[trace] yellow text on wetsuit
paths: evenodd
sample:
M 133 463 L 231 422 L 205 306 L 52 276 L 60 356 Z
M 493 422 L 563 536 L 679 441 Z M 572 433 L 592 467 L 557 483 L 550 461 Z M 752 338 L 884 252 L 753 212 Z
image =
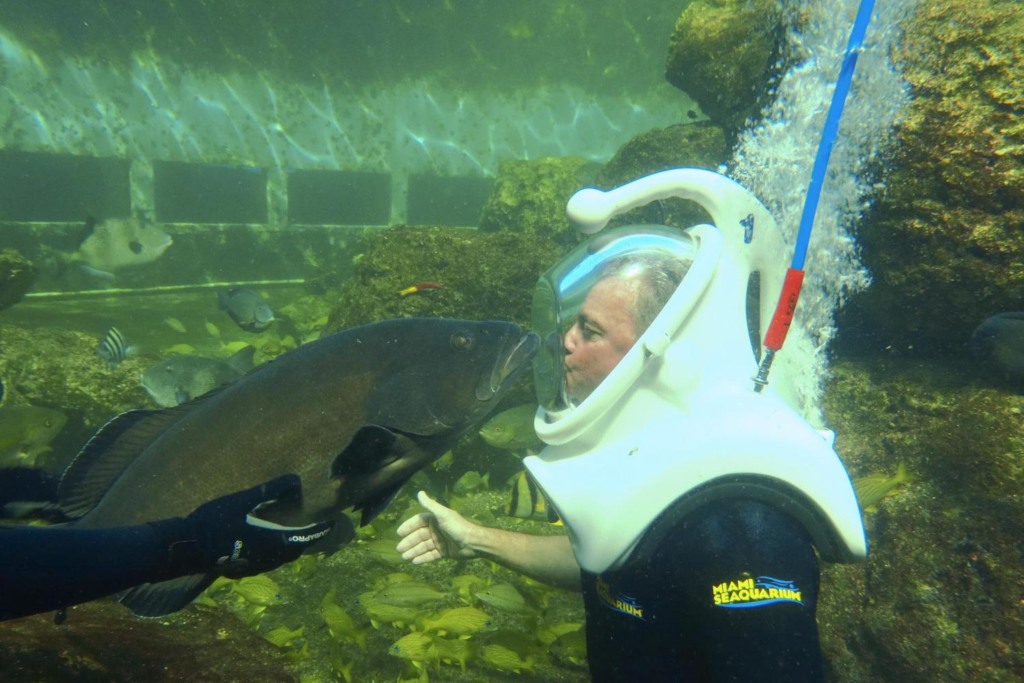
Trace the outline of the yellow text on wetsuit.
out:
M 643 608 L 634 602 L 627 601 L 612 595 L 611 591 L 608 585 L 602 578 L 598 577 L 596 585 L 599 598 L 609 607 L 616 611 L 641 619 L 643 619 Z
M 778 587 L 766 587 L 755 585 L 754 577 L 735 581 L 726 581 L 712 587 L 714 603 L 718 605 L 761 603 L 785 601 L 802 603 L 801 591 Z

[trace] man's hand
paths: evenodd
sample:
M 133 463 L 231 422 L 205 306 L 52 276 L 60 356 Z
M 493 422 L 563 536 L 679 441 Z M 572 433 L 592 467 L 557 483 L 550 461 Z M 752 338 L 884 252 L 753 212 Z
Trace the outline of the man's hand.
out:
M 476 557 L 476 553 L 468 546 L 468 538 L 476 526 L 458 513 L 433 500 L 425 492 L 419 491 L 418 500 L 427 511 L 414 516 L 403 522 L 396 530 L 401 539 L 396 548 L 403 558 L 415 564 L 423 564 L 443 557 L 466 558 Z

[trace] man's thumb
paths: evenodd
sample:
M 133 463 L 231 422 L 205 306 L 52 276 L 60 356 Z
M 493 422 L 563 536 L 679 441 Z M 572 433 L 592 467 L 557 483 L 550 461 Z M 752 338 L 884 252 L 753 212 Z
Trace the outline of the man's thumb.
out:
M 426 510 L 436 516 L 438 512 L 444 512 L 444 506 L 432 499 L 426 492 L 422 490 L 418 492 L 418 501 Z

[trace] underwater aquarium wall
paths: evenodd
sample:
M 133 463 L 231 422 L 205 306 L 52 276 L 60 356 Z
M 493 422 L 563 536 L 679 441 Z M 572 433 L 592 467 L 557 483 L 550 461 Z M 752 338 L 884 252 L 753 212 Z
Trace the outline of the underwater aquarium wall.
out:
M 657 77 L 674 8 L 658 2 L 627 3 L 616 0 L 586 7 L 537 0 L 511 3 L 469 2 L 218 2 L 190 0 L 172 3 L 82 3 L 17 1 L 5 4 L 0 33 L 4 88 L 0 92 L 0 127 L 3 131 L 5 197 L 3 219 L 21 221 L 78 220 L 83 212 L 124 216 L 126 192 L 133 212 L 167 223 L 260 223 L 275 227 L 309 224 L 384 225 L 408 220 L 473 225 L 473 211 L 456 205 L 450 217 L 407 207 L 422 183 L 494 178 L 500 160 L 577 155 L 602 163 L 635 132 L 676 122 L 696 105 Z M 108 192 L 49 205 L 57 193 L 40 165 L 80 165 L 79 157 L 129 162 L 105 169 Z M 363 193 L 363 174 L 379 174 L 370 191 L 389 193 L 368 212 L 331 207 L 330 187 L 353 204 Z M 480 191 L 466 196 L 471 207 L 483 205 Z M 66 156 L 41 160 L 12 152 Z M 170 163 L 178 165 L 171 179 L 165 169 Z

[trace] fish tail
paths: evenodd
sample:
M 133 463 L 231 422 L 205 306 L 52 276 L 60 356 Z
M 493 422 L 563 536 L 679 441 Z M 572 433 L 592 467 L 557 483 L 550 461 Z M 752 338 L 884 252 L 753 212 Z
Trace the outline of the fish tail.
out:
M 80 270 L 88 275 L 107 282 L 112 282 L 116 279 L 114 273 L 95 268 L 85 263 L 79 262 L 77 265 Z

